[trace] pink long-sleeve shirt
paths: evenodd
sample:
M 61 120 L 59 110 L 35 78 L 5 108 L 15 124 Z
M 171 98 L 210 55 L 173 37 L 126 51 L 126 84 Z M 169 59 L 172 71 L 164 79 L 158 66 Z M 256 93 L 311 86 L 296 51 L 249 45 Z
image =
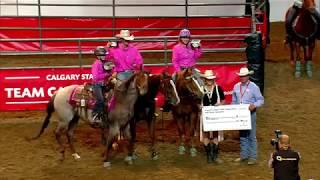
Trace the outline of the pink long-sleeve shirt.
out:
M 119 46 L 116 48 L 110 48 L 109 50 L 109 54 L 107 55 L 107 59 L 113 60 L 115 67 L 115 71 L 117 72 L 121 72 L 129 70 L 135 70 L 139 68 L 143 63 L 143 60 L 141 55 L 137 48 L 136 48 L 129 44 L 129 45 L 126 49 L 122 43 L 119 43 Z
M 183 44 L 179 43 L 173 47 L 172 57 L 172 61 L 175 71 L 179 72 L 181 69 L 181 67 L 191 67 L 195 65 L 198 58 L 202 55 L 202 51 L 201 48 L 192 48 L 190 44 L 190 42 L 187 46 Z
M 92 65 L 91 72 L 93 77 L 92 82 L 95 83 L 103 83 L 105 78 L 112 75 L 112 72 L 108 72 L 103 68 L 104 64 L 100 61 L 102 60 L 96 59 L 94 63 Z

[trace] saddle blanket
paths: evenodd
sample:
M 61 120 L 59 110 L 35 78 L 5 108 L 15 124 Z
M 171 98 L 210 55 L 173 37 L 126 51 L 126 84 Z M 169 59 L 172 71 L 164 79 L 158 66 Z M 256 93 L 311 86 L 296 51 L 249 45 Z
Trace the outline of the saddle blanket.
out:
M 78 85 L 80 86 L 75 87 L 72 92 L 69 99 L 69 104 L 75 107 L 81 107 L 89 109 L 93 109 L 95 105 L 96 101 L 96 100 L 93 95 L 93 94 L 90 90 L 84 89 L 86 88 L 82 85 Z

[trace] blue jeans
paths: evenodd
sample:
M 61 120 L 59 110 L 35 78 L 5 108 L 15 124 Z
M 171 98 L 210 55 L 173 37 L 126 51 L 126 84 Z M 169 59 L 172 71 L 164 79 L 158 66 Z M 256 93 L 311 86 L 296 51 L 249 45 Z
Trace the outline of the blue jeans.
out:
M 250 130 L 240 130 L 240 158 L 243 159 L 247 159 L 249 158 L 255 160 L 257 159 L 257 148 L 256 129 L 256 112 L 252 112 L 254 113 L 251 113 L 251 123 L 252 129 Z
M 103 112 L 104 108 L 104 96 L 102 91 L 103 89 L 103 85 L 99 84 L 94 84 L 93 86 L 94 94 L 96 98 L 95 108 L 94 106 L 93 112 L 98 113 Z
M 123 81 L 129 79 L 131 76 L 132 75 L 134 74 L 134 71 L 124 71 L 122 72 L 118 72 L 117 75 L 117 79 L 121 81 Z

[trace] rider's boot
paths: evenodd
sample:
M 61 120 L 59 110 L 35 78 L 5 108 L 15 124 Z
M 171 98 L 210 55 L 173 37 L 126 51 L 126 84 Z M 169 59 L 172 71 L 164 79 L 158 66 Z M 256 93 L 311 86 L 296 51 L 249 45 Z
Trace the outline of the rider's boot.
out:
M 207 163 L 212 163 L 213 162 L 213 158 L 212 157 L 210 144 L 206 144 L 208 145 L 204 145 L 205 151 L 206 151 L 207 159 Z

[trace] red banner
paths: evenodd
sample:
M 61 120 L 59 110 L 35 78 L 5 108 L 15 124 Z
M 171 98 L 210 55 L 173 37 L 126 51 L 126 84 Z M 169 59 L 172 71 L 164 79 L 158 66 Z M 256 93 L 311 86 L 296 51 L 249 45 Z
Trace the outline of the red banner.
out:
M 49 99 L 55 91 L 61 87 L 67 86 L 73 84 L 81 84 L 88 81 L 91 81 L 92 77 L 90 73 L 90 68 L 50 68 L 46 69 L 0 69 L 0 111 L 32 110 L 44 110 Z M 218 84 L 221 85 L 225 92 L 227 102 L 231 102 L 231 96 L 233 85 L 239 81 L 238 77 L 235 73 L 245 64 L 239 65 L 213 65 L 197 66 L 202 72 L 206 69 L 212 69 L 216 72 L 218 77 L 217 80 Z M 167 68 L 166 66 L 149 66 L 145 68 L 151 70 L 151 73 L 158 74 Z M 161 105 L 163 100 L 162 96 L 158 96 L 158 105 Z M 169 71 L 172 72 L 172 67 L 169 67 Z

